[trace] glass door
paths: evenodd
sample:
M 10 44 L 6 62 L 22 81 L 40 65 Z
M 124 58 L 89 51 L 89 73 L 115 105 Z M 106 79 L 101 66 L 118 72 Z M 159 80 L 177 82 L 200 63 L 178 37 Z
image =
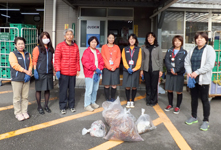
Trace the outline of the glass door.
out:
M 122 53 L 123 48 L 127 46 L 128 46 L 128 37 L 132 32 L 133 34 L 133 21 L 128 20 L 130 21 L 114 20 L 109 20 L 108 23 L 108 33 L 112 33 L 115 34 L 115 44 L 118 45 Z M 123 74 L 123 64 L 121 59 L 120 70 L 120 74 Z
M 97 46 L 97 48 L 101 48 L 105 43 L 105 21 L 95 20 L 81 20 L 81 30 L 80 43 L 80 47 L 88 47 L 88 40 L 91 36 L 95 36 L 99 39 L 97 40 L 101 43 Z

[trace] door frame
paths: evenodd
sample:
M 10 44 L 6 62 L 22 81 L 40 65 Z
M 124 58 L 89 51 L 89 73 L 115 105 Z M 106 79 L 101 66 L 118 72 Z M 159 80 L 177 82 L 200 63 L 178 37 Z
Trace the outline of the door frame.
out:
M 79 48 L 85 48 L 86 50 L 86 47 L 81 47 L 81 40 L 80 42 L 81 36 L 81 21 L 84 20 L 90 20 L 105 21 L 105 32 L 104 37 L 105 39 L 103 40 L 107 41 L 108 27 L 108 22 L 109 20 L 113 21 L 117 20 L 115 21 L 126 21 L 131 20 L 133 21 L 132 26 L 132 30 L 134 30 L 134 8 L 129 7 L 125 8 L 119 7 L 79 7 L 78 10 L 79 14 L 78 21 L 78 28 L 77 28 L 79 32 L 78 37 L 79 41 L 78 39 L 77 43 L 79 46 Z M 81 16 L 81 8 L 105 8 L 107 9 L 106 13 L 106 17 L 89 17 Z M 119 16 L 121 17 L 113 16 L 108 16 L 108 10 L 109 8 L 114 9 L 132 9 L 133 13 L 133 16 L 131 17 L 125 17 Z M 102 49 L 100 48 L 96 48 L 100 50 Z

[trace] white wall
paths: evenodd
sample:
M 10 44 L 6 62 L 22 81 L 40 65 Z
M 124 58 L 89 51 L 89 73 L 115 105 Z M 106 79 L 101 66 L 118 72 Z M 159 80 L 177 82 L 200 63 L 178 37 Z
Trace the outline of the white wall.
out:
M 77 21 L 78 11 L 77 9 L 75 10 L 71 7 L 61 0 L 57 0 L 56 17 L 56 45 L 64 40 L 63 32 L 64 30 L 64 26 L 65 24 L 69 24 L 69 27 L 72 28 L 72 23 L 75 23 L 75 37 L 74 39 L 75 41 L 78 34 L 77 28 L 78 26 Z M 53 0 L 45 0 L 45 27 L 44 31 L 46 31 L 50 33 L 51 36 L 52 34 L 52 22 L 53 16 L 52 18 L 53 12 Z
M 56 26 L 56 44 L 57 44 L 63 41 L 64 39 L 63 32 L 64 30 L 64 26 L 65 24 L 69 24 L 69 28 L 72 28 L 72 23 L 75 23 L 75 37 L 74 39 L 75 41 L 78 33 L 76 32 L 77 30 L 77 21 L 78 11 L 76 8 L 75 10 L 71 7 L 66 4 L 66 3 L 61 0 L 57 0 L 57 12 L 56 17 L 57 15 Z
M 57 0 L 56 15 L 56 45 L 64 40 L 63 32 L 64 30 L 64 26 L 65 24 L 69 24 L 69 28 L 72 28 L 72 23 L 75 23 L 75 35 L 74 40 L 80 40 L 78 39 L 77 38 L 79 33 L 77 29 L 78 29 L 78 10 L 76 9 L 74 9 L 65 3 L 61 0 Z M 45 20 L 45 26 L 44 31 L 47 31 L 52 37 L 52 32 L 53 6 L 53 0 L 45 0 L 45 16 L 46 16 L 44 20 Z M 81 67 L 81 72 L 79 78 L 84 78 L 82 64 Z M 84 49 L 79 49 L 80 51 L 80 59 L 81 59 Z M 80 63 L 81 65 L 81 60 Z
M 44 20 L 44 24 L 45 26 L 43 30 L 48 32 L 50 35 L 51 37 L 52 35 L 52 28 L 53 14 L 53 6 L 52 8 L 53 4 L 53 0 L 45 0 L 45 5 L 44 3 L 45 7 L 45 13 L 44 11 L 45 15 L 43 16 L 45 16 Z

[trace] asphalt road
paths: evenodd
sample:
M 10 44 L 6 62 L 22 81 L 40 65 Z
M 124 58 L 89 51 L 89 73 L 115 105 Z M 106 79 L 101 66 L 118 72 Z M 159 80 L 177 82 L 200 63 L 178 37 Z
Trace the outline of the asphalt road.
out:
M 97 150 L 111 149 L 116 150 L 172 150 L 177 150 L 181 149 L 186 150 L 190 149 L 197 150 L 221 150 L 221 126 L 220 128 L 221 122 L 220 116 L 221 112 L 221 98 L 216 98 L 211 101 L 211 106 L 210 127 L 208 131 L 200 131 L 199 127 L 200 127 L 203 118 L 202 103 L 199 101 L 198 112 L 198 123 L 191 125 L 186 125 L 184 122 L 191 116 L 190 95 L 185 90 L 183 96 L 183 101 L 181 105 L 181 112 L 177 115 L 173 114 L 173 111 L 167 112 L 163 110 L 168 104 L 166 94 L 160 95 L 158 105 L 151 107 L 145 105 L 145 90 L 139 90 L 137 93 L 137 100 L 135 103 L 135 108 L 130 111 L 137 118 L 140 116 L 141 108 L 145 108 L 147 114 L 149 114 L 154 123 L 157 127 L 155 130 L 145 133 L 140 136 L 145 140 L 141 142 L 130 142 L 108 141 L 102 138 L 91 137 L 90 134 L 85 135 L 81 135 L 82 128 L 90 128 L 91 123 L 97 120 L 104 120 L 102 117 L 102 108 L 99 109 L 92 113 L 91 112 L 87 112 L 83 109 L 84 93 L 85 89 L 76 89 L 76 113 L 71 113 L 69 109 L 66 115 L 61 115 L 58 106 L 58 87 L 51 91 L 49 106 L 53 112 L 40 115 L 37 110 L 37 105 L 35 101 L 35 97 L 34 80 L 31 84 L 29 96 L 29 100 L 30 104 L 28 108 L 30 119 L 20 122 L 14 117 L 12 103 L 12 88 L 10 82 L 4 83 L 0 88 L 0 150 L 61 150 L 65 149 L 78 150 L 92 149 Z M 104 97 L 103 89 L 99 89 L 97 97 L 97 103 L 101 106 L 105 99 Z M 118 90 L 117 93 L 124 107 L 126 98 L 124 90 Z M 174 94 L 174 106 L 176 103 L 176 94 Z M 41 105 L 45 105 L 43 101 Z

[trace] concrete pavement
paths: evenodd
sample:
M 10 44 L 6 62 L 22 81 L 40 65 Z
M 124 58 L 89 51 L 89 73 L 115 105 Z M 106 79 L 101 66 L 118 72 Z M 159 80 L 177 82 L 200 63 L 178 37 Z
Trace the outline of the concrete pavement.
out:
M 113 142 L 107 141 L 101 138 L 91 137 L 89 134 L 82 136 L 81 132 L 84 127 L 89 128 L 92 122 L 102 119 L 102 108 L 99 109 L 92 113 L 91 112 L 87 112 L 83 109 L 84 93 L 84 89 L 76 89 L 76 112 L 72 113 L 68 110 L 66 115 L 61 115 L 59 111 L 58 102 L 58 89 L 56 88 L 51 91 L 51 99 L 49 103 L 52 113 L 47 113 L 44 115 L 40 115 L 37 111 L 37 105 L 35 101 L 35 97 L 34 80 L 31 84 L 29 96 L 29 100 L 30 104 L 28 110 L 32 118 L 18 123 L 13 114 L 12 97 L 12 90 L 10 82 L 4 84 L 0 88 L 0 150 L 52 150 L 71 149 L 75 150 L 98 149 L 128 150 L 132 149 L 147 150 L 176 150 L 180 149 L 207 150 L 219 150 L 221 146 L 220 140 L 221 138 L 221 121 L 220 117 L 221 111 L 221 98 L 216 98 L 211 101 L 211 107 L 210 126 L 209 130 L 205 132 L 199 130 L 203 117 L 202 105 L 199 101 L 198 114 L 199 123 L 191 125 L 185 125 L 185 120 L 189 118 L 191 114 L 190 99 L 190 94 L 184 91 L 183 101 L 181 105 L 181 112 L 177 115 L 173 114 L 173 111 L 167 112 L 163 110 L 168 104 L 166 95 L 159 95 L 159 105 L 152 107 L 145 105 L 145 98 L 143 99 L 145 92 L 144 90 L 138 90 L 137 95 L 137 100 L 135 103 L 135 108 L 130 111 L 137 118 L 140 116 L 141 108 L 145 108 L 147 114 L 149 114 L 154 122 L 157 126 L 157 129 L 141 135 L 144 140 L 143 142 Z M 99 89 L 97 98 L 97 102 L 100 106 L 105 99 L 104 97 L 103 89 Z M 124 90 L 118 90 L 116 95 L 120 96 L 121 101 L 125 107 L 126 99 Z M 176 103 L 176 94 L 174 94 L 174 106 Z M 42 101 L 42 106 L 45 104 Z

